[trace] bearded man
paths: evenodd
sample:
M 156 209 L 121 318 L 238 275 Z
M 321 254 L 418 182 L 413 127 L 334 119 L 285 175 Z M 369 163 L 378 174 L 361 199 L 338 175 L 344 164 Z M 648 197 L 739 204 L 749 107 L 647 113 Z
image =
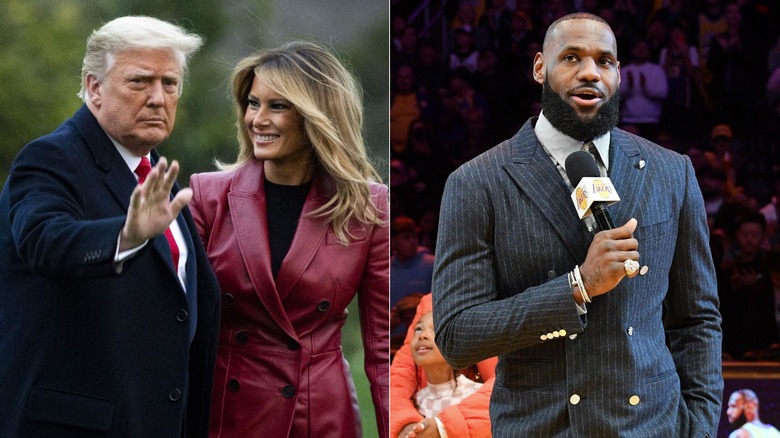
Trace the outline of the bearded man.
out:
M 580 12 L 559 18 L 547 30 L 542 51 L 535 56 L 532 75 L 543 88 L 542 113 L 527 121 L 516 135 L 460 167 L 448 178 L 442 203 L 433 282 L 433 310 L 436 342 L 445 358 L 458 370 L 495 355 L 499 357 L 490 407 L 493 436 L 596 437 L 715 437 L 722 399 L 720 314 L 704 204 L 690 159 L 618 128 L 620 70 L 614 33 L 604 19 Z M 583 148 L 591 152 L 603 177 L 609 177 L 621 199 L 606 209 L 617 227 L 598 225 L 590 216 L 580 221 L 570 196 L 573 189 L 564 165 L 569 155 Z
M 727 416 L 729 422 L 733 430 L 728 438 L 776 438 L 780 437 L 780 431 L 772 425 L 764 423 L 760 420 L 759 409 L 759 400 L 755 392 L 749 389 L 739 389 L 731 394 L 728 401 Z

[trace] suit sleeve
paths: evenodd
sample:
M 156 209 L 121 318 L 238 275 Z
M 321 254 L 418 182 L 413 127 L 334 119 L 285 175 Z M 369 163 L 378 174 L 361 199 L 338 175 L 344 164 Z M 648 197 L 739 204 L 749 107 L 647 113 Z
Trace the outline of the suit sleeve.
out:
M 506 211 L 496 214 L 495 205 L 491 203 L 491 193 L 500 193 L 502 181 L 492 175 L 502 170 L 498 162 L 472 161 L 450 175 L 447 181 L 442 201 L 433 280 L 433 312 L 436 342 L 442 354 L 455 369 L 463 369 L 482 360 L 540 343 L 539 333 L 553 325 L 572 334 L 584 332 L 585 320 L 580 317 L 565 274 L 539 285 L 529 287 L 507 298 L 498 299 L 497 265 L 494 236 L 495 222 L 501 217 L 510 217 L 511 212 Z M 529 244 L 522 241 L 522 235 L 500 237 L 516 240 L 518 245 Z
M 714 437 L 720 417 L 723 386 L 721 366 L 721 332 L 715 269 L 709 248 L 709 235 L 703 201 L 690 160 L 686 156 L 686 191 L 684 203 L 680 212 L 678 238 L 670 275 L 670 288 L 665 302 L 667 311 L 665 323 L 671 350 L 681 381 L 682 395 L 694 420 L 692 436 L 703 436 L 707 431 Z
M 389 227 L 386 223 L 388 214 L 388 186 L 380 186 L 374 199 L 381 219 L 385 221 L 382 225 L 374 225 L 370 235 L 371 243 L 358 294 L 358 301 L 365 358 L 364 365 L 366 374 L 371 386 L 371 390 L 375 411 L 377 427 L 381 438 L 387 438 L 389 423 L 389 255 Z
M 114 260 L 118 237 L 126 219 L 126 212 L 118 211 L 116 216 L 96 219 L 90 216 L 89 209 L 95 207 L 87 196 L 96 182 L 90 179 L 91 173 L 80 172 L 84 165 L 80 158 L 64 153 L 59 144 L 38 140 L 25 147 L 16 158 L 10 172 L 6 186 L 8 191 L 11 229 L 13 239 L 20 257 L 33 272 L 53 278 L 79 278 L 109 276 L 116 275 Z

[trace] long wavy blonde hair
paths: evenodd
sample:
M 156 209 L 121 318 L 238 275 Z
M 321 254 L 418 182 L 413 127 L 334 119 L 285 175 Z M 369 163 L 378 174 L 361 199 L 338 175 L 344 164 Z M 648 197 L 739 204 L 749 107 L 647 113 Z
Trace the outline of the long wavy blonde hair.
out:
M 306 137 L 314 152 L 315 168 L 322 168 L 335 182 L 335 194 L 325 205 L 309 214 L 329 220 L 340 241 L 347 245 L 350 236 L 348 223 L 354 219 L 365 224 L 383 224 L 385 219 L 380 218 L 376 206 L 371 202 L 369 183 L 381 182 L 381 178 L 369 161 L 362 136 L 363 111 L 361 98 L 362 90 L 352 75 L 332 53 L 316 43 L 295 41 L 276 48 L 261 50 L 239 61 L 232 75 L 231 88 L 234 104 L 239 150 L 236 162 L 231 164 L 216 162 L 220 170 L 236 169 L 254 159 L 253 145 L 244 121 L 249 93 L 255 76 L 261 77 L 265 85 L 288 100 L 301 115 Z

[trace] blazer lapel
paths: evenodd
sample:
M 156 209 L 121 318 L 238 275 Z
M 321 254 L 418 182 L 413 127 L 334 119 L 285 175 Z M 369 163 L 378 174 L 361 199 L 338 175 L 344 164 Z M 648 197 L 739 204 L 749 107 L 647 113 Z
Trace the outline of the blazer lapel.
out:
M 523 127 L 509 142 L 511 147 L 511 162 L 504 165 L 504 169 L 525 194 L 532 204 L 546 219 L 548 224 L 559 236 L 561 240 L 575 259 L 579 260 L 583 258 L 592 239 L 592 235 L 584 224 L 578 217 L 570 196 L 571 190 L 562 177 L 557 168 L 534 134 L 532 122 L 528 121 Z
M 285 300 L 300 277 L 313 258 L 320 246 L 324 245 L 326 235 L 329 225 L 321 218 L 306 215 L 322 206 L 333 195 L 327 180 L 318 173 L 315 173 L 314 181 L 304 204 L 298 224 L 287 256 L 282 262 L 276 281 L 277 288 L 281 301 Z
M 241 256 L 250 279 L 259 299 L 277 325 L 287 332 L 292 338 L 298 338 L 282 304 L 271 269 L 271 259 L 266 216 L 267 202 L 263 187 L 264 175 L 262 161 L 254 160 L 237 170 L 232 182 L 228 197 L 231 217 L 236 234 Z
M 644 178 L 646 165 L 652 165 L 652 163 L 640 164 L 641 157 L 639 149 L 632 139 L 623 131 L 613 129 L 611 133 L 609 177 L 620 197 L 620 201 L 608 207 L 608 209 L 616 227 L 621 226 L 630 218 L 634 217 L 634 213 L 638 206 L 639 198 L 638 194 L 643 193 Z

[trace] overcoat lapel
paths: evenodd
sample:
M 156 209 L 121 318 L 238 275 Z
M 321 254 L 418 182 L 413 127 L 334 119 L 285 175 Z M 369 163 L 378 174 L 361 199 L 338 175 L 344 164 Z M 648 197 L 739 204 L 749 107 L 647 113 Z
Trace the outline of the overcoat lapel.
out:
M 170 272 L 177 278 L 177 284 L 179 284 L 177 271 L 173 264 L 172 254 L 167 239 L 163 233 L 154 238 L 153 245 L 155 250 L 164 261 L 168 267 Z M 185 244 L 187 245 L 189 257 L 194 257 L 193 247 L 187 239 L 188 229 L 181 213 L 177 216 L 177 222 L 185 238 Z M 152 150 L 151 155 L 151 162 L 153 166 L 158 162 L 160 155 L 156 150 Z M 174 183 L 171 192 L 171 200 L 179 190 L 178 183 Z M 181 292 L 184 293 L 183 287 Z
M 78 130 L 85 139 L 98 166 L 105 171 L 104 184 L 115 200 L 119 208 L 126 214 L 128 209 L 131 196 L 137 184 L 136 178 L 127 166 L 111 140 L 85 105 L 75 114 L 74 119 Z M 178 275 L 173 265 L 170 248 L 164 235 L 159 235 L 153 239 L 152 246 L 168 267 L 171 274 L 176 278 L 179 286 Z M 181 219 L 181 213 L 177 219 L 185 238 L 189 234 L 185 223 Z M 152 150 L 152 165 L 156 164 L 160 154 L 156 150 Z M 186 242 L 191 255 L 194 250 L 191 241 Z M 175 184 L 171 194 L 178 193 L 179 186 Z
M 253 160 L 237 170 L 228 195 L 228 202 L 231 216 L 243 262 L 258 297 L 270 316 L 287 334 L 297 340 L 297 335 L 282 304 L 271 269 L 271 260 L 268 229 L 266 217 L 267 201 L 263 186 L 264 176 L 262 161 Z
M 75 126 L 88 145 L 95 160 L 96 165 L 105 172 L 104 183 L 107 188 L 112 194 L 119 208 L 126 213 L 132 192 L 137 183 L 135 178 L 124 162 L 108 136 L 84 104 L 74 115 Z
M 592 235 L 578 217 L 570 197 L 571 191 L 547 153 L 537 139 L 533 131 L 533 126 L 529 120 L 517 134 L 509 140 L 511 148 L 511 161 L 503 167 L 512 179 L 526 196 L 532 207 L 537 209 L 546 219 L 547 223 L 559 236 L 561 240 L 575 259 L 582 260 L 592 239 Z

